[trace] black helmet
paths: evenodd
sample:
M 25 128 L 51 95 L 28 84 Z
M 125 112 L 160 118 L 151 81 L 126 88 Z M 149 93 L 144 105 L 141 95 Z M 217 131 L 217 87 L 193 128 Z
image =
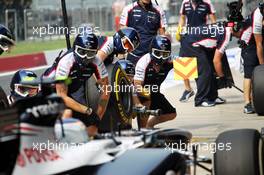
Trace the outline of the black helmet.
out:
M 122 59 L 124 60 L 119 60 L 118 62 L 123 70 L 125 71 L 127 75 L 134 76 L 135 74 L 135 66 L 131 61 L 127 60 L 126 60 Z
M 228 8 L 229 8 L 229 12 L 227 16 L 228 21 L 228 25 L 229 27 L 231 22 L 231 27 L 232 25 L 234 31 L 237 32 L 241 29 L 243 25 L 243 21 L 244 19 L 242 13 L 242 9 L 243 3 L 241 3 L 237 1 L 233 1 L 233 2 L 227 4 Z
M 95 57 L 97 53 L 98 49 L 98 39 L 96 35 L 90 32 L 84 32 L 82 33 L 77 35 L 77 36 L 75 39 L 73 46 L 75 56 L 77 56 L 83 63 L 87 64 L 91 62 Z
M 240 22 L 244 19 L 242 13 L 242 9 L 243 3 L 239 3 L 238 1 L 234 1 L 232 2 L 227 4 L 227 6 L 229 10 L 227 17 L 227 20 L 230 22 Z
M 138 33 L 135 29 L 130 27 L 126 27 L 126 28 L 121 29 L 117 32 L 115 34 L 113 37 L 114 43 L 114 47 L 116 52 L 120 54 L 124 54 L 128 52 L 132 52 L 134 50 L 139 46 L 140 42 L 139 34 Z
M 1 55 L 4 51 L 8 51 L 12 45 L 13 47 L 14 43 L 15 45 L 13 37 L 9 29 L 4 26 L 0 24 L 0 53 Z
M 150 49 L 151 58 L 153 59 L 156 64 L 162 64 L 168 60 L 170 60 L 169 59 L 171 55 L 171 41 L 166 36 L 158 35 L 155 37 L 154 37 L 151 43 L 151 51 Z
M 193 3 L 198 4 L 202 3 L 204 1 L 202 0 L 192 0 Z
M 39 86 L 35 86 L 25 85 L 22 84 L 23 81 L 32 81 L 36 79 L 37 77 L 37 76 L 34 72 L 26 70 L 20 70 L 16 72 L 12 78 L 10 85 L 11 92 L 11 96 L 13 96 L 13 98 L 18 99 L 26 97 L 34 96 L 38 93 L 40 89 Z

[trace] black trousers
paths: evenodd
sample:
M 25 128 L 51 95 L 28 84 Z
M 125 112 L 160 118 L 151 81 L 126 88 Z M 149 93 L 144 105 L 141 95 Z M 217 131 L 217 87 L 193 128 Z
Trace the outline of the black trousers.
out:
M 256 47 L 255 45 L 250 45 L 242 49 L 242 51 L 241 55 L 244 61 L 244 78 L 250 79 L 252 78 L 252 74 L 255 67 L 259 65 L 259 62 L 257 54 Z
M 213 59 L 215 51 L 214 49 L 208 49 L 201 47 L 194 47 L 183 38 L 181 42 L 180 54 L 180 57 L 197 57 L 198 69 L 198 78 L 196 79 L 197 91 L 195 98 L 195 106 L 199 106 L 202 102 L 207 101 L 214 101 L 218 96 L 216 79 L 214 66 L 213 63 Z

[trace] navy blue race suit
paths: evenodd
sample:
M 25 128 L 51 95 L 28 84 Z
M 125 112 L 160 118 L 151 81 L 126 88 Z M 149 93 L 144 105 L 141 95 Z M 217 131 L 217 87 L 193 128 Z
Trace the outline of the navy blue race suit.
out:
M 197 92 L 195 98 L 195 106 L 199 106 L 202 102 L 207 101 L 214 101 L 218 96 L 216 81 L 215 71 L 213 63 L 214 53 L 217 48 L 225 57 L 225 51 L 230 41 L 231 37 L 231 27 L 225 27 L 220 24 L 217 25 L 207 25 L 196 27 L 196 31 L 189 31 L 188 35 L 182 36 L 182 43 L 180 51 L 180 57 L 197 57 L 198 67 L 198 77 L 196 80 L 197 88 Z
M 150 51 L 150 45 L 153 38 L 153 37 L 157 35 L 159 29 L 161 28 L 165 28 L 167 24 L 164 11 L 158 6 L 155 4 L 151 3 L 148 7 L 149 8 L 142 7 L 138 1 L 133 3 L 126 6 L 123 10 L 120 20 L 120 24 L 124 26 L 132 27 L 137 30 L 140 36 L 140 44 L 132 53 L 128 54 L 128 55 L 127 59 L 131 61 L 132 63 L 136 64 L 140 57 L 144 55 Z
M 190 0 L 184 0 L 182 3 L 181 9 L 180 12 L 181 15 L 185 15 L 187 19 L 186 20 L 186 25 L 192 27 L 199 26 L 207 24 L 207 19 L 209 14 L 213 14 L 216 12 L 210 0 L 204 0 L 200 3 L 199 3 L 195 9 L 194 8 Z

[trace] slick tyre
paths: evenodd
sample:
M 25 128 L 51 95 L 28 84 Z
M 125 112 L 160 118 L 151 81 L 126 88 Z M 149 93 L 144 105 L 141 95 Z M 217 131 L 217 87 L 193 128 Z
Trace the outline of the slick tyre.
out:
M 256 113 L 259 115 L 264 115 L 264 110 L 263 106 L 264 102 L 264 77 L 263 79 L 264 71 L 264 65 L 260 65 L 256 67 L 253 72 L 252 83 L 253 102 L 255 109 Z
M 0 88 L 0 110 L 7 108 L 9 105 L 8 101 L 7 96 L 1 86 Z
M 112 129 L 117 130 L 119 127 L 124 128 L 131 128 L 131 122 L 133 111 L 133 106 L 131 84 L 129 80 L 124 71 L 123 71 L 118 63 L 114 64 L 107 65 L 109 83 L 111 86 L 106 89 L 111 93 L 107 108 L 99 127 L 99 131 L 104 132 L 108 132 Z M 95 78 L 91 77 L 87 82 L 86 91 L 88 106 L 91 106 L 95 111 L 99 100 L 101 90 L 97 84 Z
M 257 130 L 251 129 L 242 129 L 238 130 L 227 131 L 222 133 L 217 137 L 216 143 L 217 147 L 216 148 L 216 152 L 214 156 L 214 171 L 215 175 L 232 175 L 236 174 L 243 175 L 260 175 L 260 160 L 261 154 L 259 149 L 261 144 L 260 134 Z

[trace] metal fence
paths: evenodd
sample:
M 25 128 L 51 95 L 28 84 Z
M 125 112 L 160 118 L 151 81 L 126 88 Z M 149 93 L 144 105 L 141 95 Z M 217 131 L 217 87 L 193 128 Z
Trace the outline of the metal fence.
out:
M 56 10 L 46 9 L 37 10 L 25 9 L 22 12 L 22 13 L 14 9 L 5 9 L 5 14 L 4 12 L 5 17 L 0 23 L 2 23 L 12 30 L 17 40 L 26 40 L 31 39 L 29 40 L 42 39 L 50 39 L 64 36 L 63 35 L 62 29 L 63 25 L 63 20 L 61 12 L 61 9 Z M 78 29 L 78 27 L 85 24 L 93 27 L 97 27 L 101 31 L 113 31 L 113 22 L 114 20 L 111 8 L 102 6 L 100 7 L 89 8 L 83 9 L 68 9 L 68 17 L 70 28 L 74 28 Z M 46 31 L 44 35 L 44 32 L 40 37 L 40 28 L 43 33 L 45 29 Z

